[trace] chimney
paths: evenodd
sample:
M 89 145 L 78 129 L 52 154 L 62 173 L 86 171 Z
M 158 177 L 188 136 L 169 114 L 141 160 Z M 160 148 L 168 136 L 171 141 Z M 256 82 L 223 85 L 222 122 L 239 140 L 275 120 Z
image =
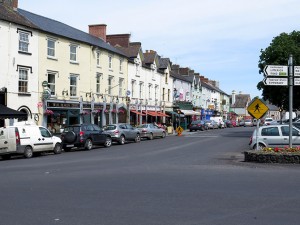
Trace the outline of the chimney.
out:
M 94 25 L 89 25 L 89 34 L 96 37 L 101 38 L 105 43 L 106 41 L 106 29 L 107 25 L 105 24 L 98 24 Z
M 15 11 L 18 7 L 18 0 L 4 0 L 0 1 L 0 3 L 2 3 L 14 9 Z
M 127 48 L 129 47 L 130 40 L 130 36 L 132 35 L 129 34 L 117 34 L 113 35 L 108 35 L 106 36 L 106 40 L 110 45 L 114 46 L 118 45 L 122 47 Z
M 236 98 L 236 92 L 234 89 L 232 92 L 232 104 L 235 104 Z

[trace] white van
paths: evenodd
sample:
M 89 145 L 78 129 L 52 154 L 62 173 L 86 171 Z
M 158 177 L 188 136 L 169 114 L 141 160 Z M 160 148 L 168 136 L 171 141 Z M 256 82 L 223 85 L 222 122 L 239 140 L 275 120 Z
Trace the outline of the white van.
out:
M 225 128 L 225 124 L 222 117 L 210 117 L 210 120 L 213 120 L 218 123 L 219 128 Z
M 19 122 L 14 124 L 13 126 L 3 127 L 0 128 L 0 153 L 1 157 L 5 159 L 9 159 L 11 155 L 23 154 L 26 159 L 32 157 L 35 152 L 39 152 L 52 151 L 56 154 L 62 153 L 61 139 L 52 135 L 50 131 L 46 128 L 41 126 L 36 125 L 27 121 Z

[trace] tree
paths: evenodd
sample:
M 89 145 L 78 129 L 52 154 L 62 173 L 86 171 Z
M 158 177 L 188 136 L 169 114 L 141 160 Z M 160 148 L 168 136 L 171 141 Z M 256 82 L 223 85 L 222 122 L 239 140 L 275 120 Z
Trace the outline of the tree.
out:
M 261 49 L 261 53 L 259 62 L 258 66 L 260 75 L 264 73 L 263 70 L 266 65 L 287 65 L 288 63 L 289 55 L 292 54 L 293 56 L 293 64 L 300 66 L 300 31 L 294 31 L 289 34 L 283 33 L 273 39 L 269 47 L 268 46 L 265 50 Z M 264 100 L 268 100 L 272 104 L 285 110 L 288 110 L 289 100 L 289 91 L 288 86 L 266 86 L 262 81 L 257 84 L 258 90 L 262 90 L 262 95 Z M 300 107 L 300 86 L 294 86 L 293 93 L 293 109 L 297 111 Z

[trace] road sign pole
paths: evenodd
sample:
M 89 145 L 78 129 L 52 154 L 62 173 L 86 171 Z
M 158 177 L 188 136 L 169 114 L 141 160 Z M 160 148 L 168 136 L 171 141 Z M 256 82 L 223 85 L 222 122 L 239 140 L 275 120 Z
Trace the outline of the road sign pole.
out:
M 291 55 L 290 54 L 288 62 L 289 70 L 289 77 L 288 75 L 289 83 L 289 147 L 292 148 L 292 121 L 293 103 L 293 56 Z

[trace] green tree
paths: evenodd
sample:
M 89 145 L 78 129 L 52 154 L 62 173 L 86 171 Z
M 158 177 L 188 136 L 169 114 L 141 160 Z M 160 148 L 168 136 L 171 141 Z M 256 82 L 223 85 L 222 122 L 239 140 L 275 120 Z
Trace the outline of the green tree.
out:
M 260 74 L 264 74 L 263 70 L 266 65 L 287 65 L 288 63 L 289 55 L 292 54 L 293 56 L 293 64 L 299 66 L 300 66 L 300 31 L 294 31 L 289 34 L 283 33 L 273 39 L 269 47 L 268 46 L 265 50 L 261 49 L 261 53 L 258 66 Z M 258 90 L 262 90 L 262 96 L 264 100 L 267 100 L 271 103 L 288 111 L 289 99 L 289 91 L 288 86 L 270 86 L 264 85 L 263 80 L 257 84 Z M 295 110 L 300 108 L 300 86 L 294 86 L 293 93 L 293 109 Z

